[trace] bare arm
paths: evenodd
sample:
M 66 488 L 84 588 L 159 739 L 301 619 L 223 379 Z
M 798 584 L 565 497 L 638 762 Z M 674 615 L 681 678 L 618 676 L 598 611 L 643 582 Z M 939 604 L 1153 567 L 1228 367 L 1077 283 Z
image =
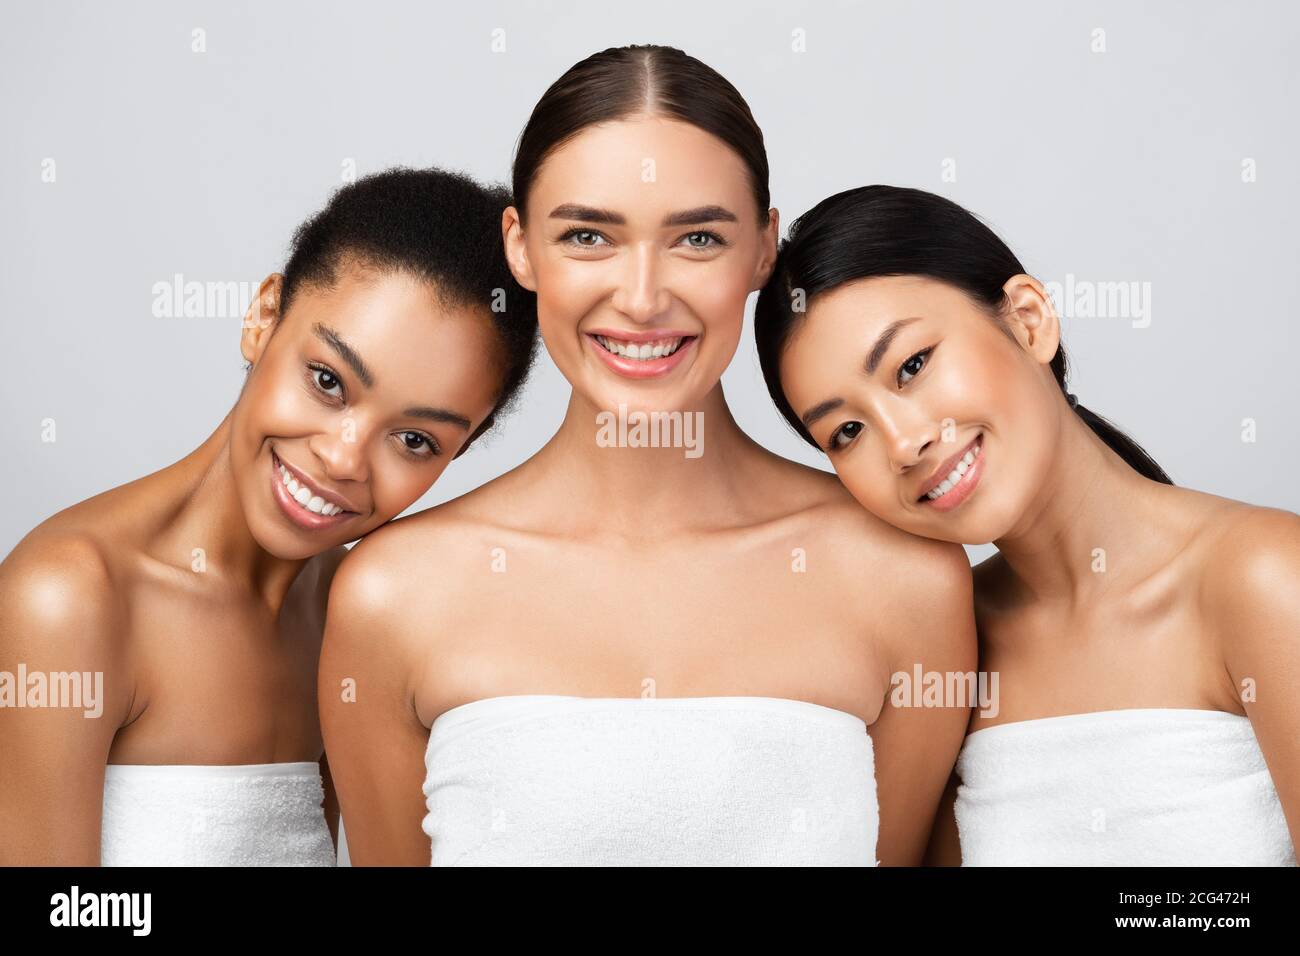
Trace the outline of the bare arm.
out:
M 403 643 L 403 630 L 397 623 L 404 605 L 395 593 L 394 574 L 367 551 L 365 542 L 356 546 L 337 573 L 331 590 L 319 673 L 318 696 L 326 752 L 346 830 L 350 859 L 354 865 L 430 865 L 431 845 L 421 826 L 424 813 L 424 754 L 429 732 L 416 715 L 413 692 L 416 657 Z
M 1235 527 L 1216 550 L 1214 566 L 1207 571 L 1207 613 L 1218 625 L 1227 670 L 1244 705 L 1282 805 L 1293 845 L 1300 846 L 1300 517 L 1288 512 L 1260 508 Z
M 951 776 L 942 797 L 923 863 L 927 866 L 961 866 L 961 857 L 959 835 L 954 810 L 957 789 L 961 781 L 955 771 Z
M 99 865 L 105 767 L 116 732 L 126 719 L 132 692 L 115 626 L 116 614 L 112 583 L 100 554 L 92 544 L 72 537 L 23 542 L 0 566 L 0 670 L 13 675 L 12 692 L 31 704 L 34 679 L 44 683 L 51 673 L 80 674 L 82 706 L 48 706 L 62 702 L 52 683 L 45 706 L 0 706 L 0 865 Z M 26 671 L 28 687 L 17 684 L 20 667 Z
M 943 700 L 943 706 L 912 706 L 911 695 L 900 695 L 901 705 L 890 692 L 878 720 L 869 727 L 875 751 L 880 823 L 877 856 L 882 866 L 914 866 L 923 863 L 942 797 L 950 779 L 970 715 L 970 700 Z M 950 674 L 973 674 L 978 664 L 970 566 L 960 547 L 926 541 L 915 566 L 900 577 L 896 593 L 905 593 L 908 605 L 889 615 L 895 629 L 892 674 L 905 674 L 910 682 L 919 663 L 922 675 L 938 674 L 944 688 L 950 687 Z

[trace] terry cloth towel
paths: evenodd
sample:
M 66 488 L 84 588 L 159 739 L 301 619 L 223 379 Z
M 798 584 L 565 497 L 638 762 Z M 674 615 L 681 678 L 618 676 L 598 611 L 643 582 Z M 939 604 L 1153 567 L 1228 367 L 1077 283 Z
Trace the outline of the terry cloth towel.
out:
M 315 761 L 246 765 L 106 765 L 102 823 L 101 866 L 336 866 L 336 855 L 322 807 L 324 795 L 319 766 Z
M 427 745 L 424 830 L 431 840 L 431 865 L 443 865 L 845 865 L 874 866 L 878 820 L 872 744 L 863 721 L 852 714 L 805 701 L 764 697 L 593 698 L 558 695 L 515 695 L 486 698 L 452 708 L 434 720 Z
M 992 726 L 968 735 L 956 763 L 960 781 L 955 806 L 963 865 L 1205 866 L 1220 865 L 1297 865 L 1283 809 L 1248 718 L 1224 712 L 1192 709 L 1125 709 L 1043 718 Z

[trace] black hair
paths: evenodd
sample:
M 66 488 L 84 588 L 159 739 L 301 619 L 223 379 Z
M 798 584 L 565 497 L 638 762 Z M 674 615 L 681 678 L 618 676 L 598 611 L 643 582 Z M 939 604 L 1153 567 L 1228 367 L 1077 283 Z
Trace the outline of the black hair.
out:
M 307 286 L 332 286 L 345 266 L 352 263 L 386 272 L 403 272 L 434 285 L 441 300 L 449 305 L 481 308 L 494 327 L 501 347 L 493 365 L 502 379 L 492 411 L 469 438 L 464 447 L 489 429 L 512 405 L 535 359 L 538 327 L 535 294 L 518 285 L 508 267 L 501 232 L 501 212 L 513 202 L 508 190 L 502 185 L 481 185 L 466 174 L 434 168 L 418 169 L 395 167 L 363 177 L 337 190 L 323 209 L 298 227 L 293 237 L 280 293 L 280 315 L 286 315 L 298 291 Z
M 573 65 L 545 91 L 533 110 L 517 144 L 511 180 L 517 209 L 523 223 L 528 193 L 545 158 L 590 125 L 617 120 L 641 113 L 664 116 L 686 122 L 719 138 L 736 152 L 748 169 L 760 223 L 766 224 L 770 203 L 768 163 L 763 136 L 747 104 L 733 85 L 712 68 L 677 48 L 657 45 L 633 45 L 602 50 Z
M 1009 278 L 1026 271 L 1005 243 L 973 214 L 951 200 L 920 190 L 879 184 L 848 190 L 829 197 L 790 224 L 788 237 L 780 243 L 773 273 L 757 300 L 754 325 L 760 363 L 770 396 L 789 424 L 811 445 L 819 447 L 785 397 L 780 381 L 779 362 L 787 343 L 815 297 L 852 281 L 879 276 L 925 276 L 951 285 L 985 308 L 1000 326 L 1006 298 L 1003 286 Z M 1102 441 L 1138 472 L 1155 481 L 1173 484 L 1168 475 L 1139 445 L 1109 421 L 1073 401 L 1068 403 Z M 1063 346 L 1059 346 L 1049 365 L 1067 403 L 1067 358 Z M 800 290 L 801 308 L 795 310 L 795 291 Z

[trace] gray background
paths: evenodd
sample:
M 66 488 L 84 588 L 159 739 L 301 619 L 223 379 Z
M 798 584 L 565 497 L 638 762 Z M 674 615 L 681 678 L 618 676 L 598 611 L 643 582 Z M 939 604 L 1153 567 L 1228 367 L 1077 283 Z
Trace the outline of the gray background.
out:
M 1136 329 L 1129 318 L 1065 318 L 1065 336 L 1082 402 L 1126 427 L 1181 484 L 1260 504 L 1299 510 L 1293 280 L 1300 257 L 1295 55 L 1300 17 L 1288 3 L 690 3 L 536 3 L 31 3 L 6 7 L 0 35 L 0 264 L 5 354 L 0 425 L 4 453 L 0 556 L 55 510 L 182 458 L 208 435 L 234 401 L 242 376 L 236 317 L 155 317 L 153 285 L 181 272 L 189 281 L 253 283 L 281 266 L 292 230 L 340 185 L 344 161 L 353 159 L 358 175 L 395 165 L 439 165 L 505 181 L 517 135 L 537 98 L 571 63 L 608 46 L 651 41 L 679 46 L 723 72 L 747 99 L 768 140 L 773 199 L 784 224 L 830 193 L 875 181 L 944 193 L 986 218 L 1040 279 L 1150 282 L 1150 326 Z M 416 509 L 456 496 L 526 459 L 551 436 L 565 409 L 567 386 L 544 355 L 518 410 L 494 438 L 454 464 Z M 787 429 L 766 397 L 749 330 L 724 380 L 736 420 L 768 448 L 822 468 L 826 462 Z M 41 422 L 55 419 L 58 441 L 41 443 Z M 1242 182 L 1242 159 L 1256 161 L 1257 182 Z M 1256 420 L 1257 441 L 1241 441 L 1244 418 Z M 206 53 L 191 51 L 195 28 L 206 31 Z M 45 159 L 55 160 L 56 182 L 41 182 Z M 942 181 L 945 158 L 956 161 L 957 181 Z M 492 52 L 493 30 L 504 30 L 505 52 Z M 806 35 L 806 52 L 792 52 L 794 30 Z M 1093 52 L 1096 28 L 1105 31 L 1105 53 Z

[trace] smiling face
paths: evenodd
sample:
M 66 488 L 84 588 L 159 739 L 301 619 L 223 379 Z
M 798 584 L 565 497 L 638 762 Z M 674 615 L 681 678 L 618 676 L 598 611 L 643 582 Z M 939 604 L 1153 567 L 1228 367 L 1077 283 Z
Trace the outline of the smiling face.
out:
M 1028 276 L 1016 276 L 1004 286 L 1013 305 L 1002 329 L 986 311 L 952 285 L 923 277 L 891 276 L 853 281 L 814 298 L 781 357 L 781 379 L 785 395 L 850 492 L 868 510 L 894 526 L 918 535 L 960 543 L 987 543 L 1005 535 L 1032 510 L 1051 471 L 1067 408 L 1048 365 L 1060 339 L 1054 311 L 1040 284 Z
M 481 421 L 490 413 L 500 381 L 495 368 L 498 346 L 488 318 L 477 310 L 441 303 L 435 288 L 408 275 L 343 267 L 332 289 L 309 284 L 295 291 L 287 316 L 278 315 L 280 275 L 267 278 L 260 293 L 261 322 L 247 322 L 241 348 L 253 366 L 232 416 L 230 456 L 239 497 L 252 535 L 266 550 L 283 559 L 303 559 L 362 536 L 405 510 L 429 488 Z
M 737 349 L 747 296 L 765 282 L 775 256 L 776 210 L 759 219 L 747 169 L 740 157 L 721 140 L 687 123 L 645 116 L 590 127 L 547 156 L 529 191 L 525 231 L 513 206 L 506 211 L 503 227 L 511 268 L 522 285 L 537 292 L 539 326 L 549 354 L 578 394 L 598 409 L 669 410 L 696 407 L 717 384 Z

